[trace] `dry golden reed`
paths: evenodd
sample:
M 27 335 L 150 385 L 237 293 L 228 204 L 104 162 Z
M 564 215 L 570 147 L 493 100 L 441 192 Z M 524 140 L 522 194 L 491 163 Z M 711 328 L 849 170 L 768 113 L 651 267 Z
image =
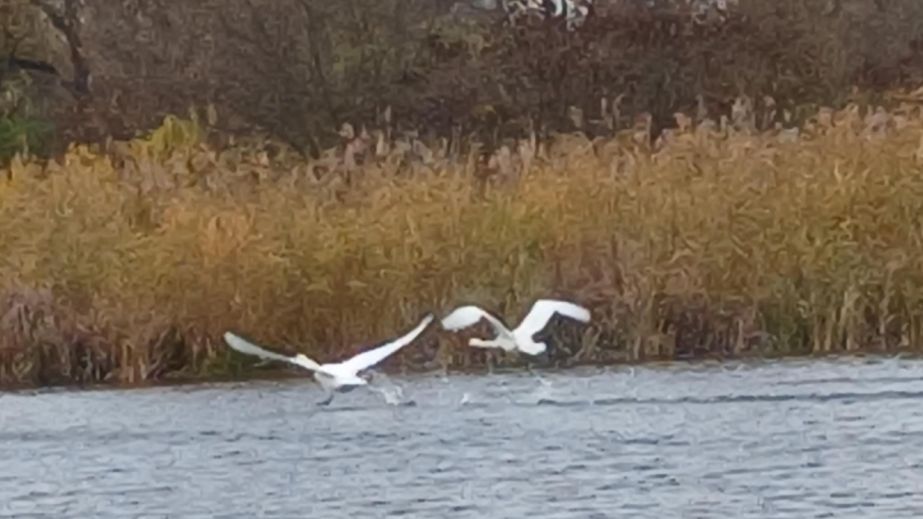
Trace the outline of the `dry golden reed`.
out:
M 727 124 L 687 126 L 649 146 L 635 134 L 591 142 L 580 136 L 563 135 L 547 146 L 521 142 L 517 152 L 496 154 L 487 167 L 465 157 L 450 158 L 411 142 L 417 161 L 398 160 L 379 139 L 358 156 L 355 138 L 340 159 L 327 159 L 330 172 L 317 179 L 323 161 L 307 162 L 251 146 L 209 147 L 196 124 L 170 118 L 148 138 L 110 144 L 105 151 L 75 145 L 59 160 L 46 163 L 16 158 L 0 178 L 0 379 L 4 384 L 110 380 L 131 383 L 178 374 L 197 376 L 220 373 L 237 362 L 219 338 L 228 329 L 270 345 L 303 351 L 324 361 L 346 355 L 410 327 L 424 312 L 471 301 L 517 320 L 537 296 L 565 296 L 590 307 L 595 319 L 589 327 L 565 326 L 554 337 L 552 358 L 570 363 L 715 355 L 764 355 L 919 349 L 923 294 L 923 116 L 912 104 L 892 112 L 822 111 L 803 128 L 757 134 Z M 463 366 L 482 361 L 484 353 L 435 330 L 392 360 L 390 364 Z

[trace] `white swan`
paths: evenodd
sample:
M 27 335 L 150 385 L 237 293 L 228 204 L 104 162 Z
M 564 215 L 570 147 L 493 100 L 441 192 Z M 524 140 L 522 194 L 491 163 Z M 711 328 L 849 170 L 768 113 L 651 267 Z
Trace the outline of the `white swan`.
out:
M 588 309 L 567 301 L 547 299 L 540 299 L 535 302 L 529 312 L 517 327 L 511 330 L 496 316 L 474 305 L 469 305 L 458 307 L 441 320 L 442 327 L 447 330 L 454 331 L 474 325 L 484 318 L 498 334 L 494 339 L 486 340 L 475 338 L 468 340 L 471 347 L 491 348 L 499 348 L 507 352 L 517 351 L 531 355 L 539 355 L 547 349 L 545 342 L 536 342 L 533 337 L 538 332 L 542 330 L 555 313 L 586 323 L 590 321 L 591 316 Z
M 253 355 L 267 359 L 291 363 L 312 371 L 315 378 L 328 395 L 318 405 L 328 405 L 332 400 L 335 392 L 348 392 L 356 387 L 368 385 L 369 379 L 359 376 L 359 373 L 377 364 L 411 342 L 425 330 L 435 317 L 428 313 L 413 330 L 395 340 L 359 354 L 345 361 L 334 363 L 319 364 L 301 353 L 291 357 L 268 351 L 230 332 L 224 333 L 224 340 L 233 349 L 245 354 Z

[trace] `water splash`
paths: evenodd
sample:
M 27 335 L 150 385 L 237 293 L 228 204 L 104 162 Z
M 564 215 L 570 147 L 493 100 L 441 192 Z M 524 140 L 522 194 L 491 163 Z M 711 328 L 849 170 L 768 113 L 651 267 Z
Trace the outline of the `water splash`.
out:
M 535 403 L 539 404 L 544 401 L 554 401 L 553 395 L 556 391 L 552 381 L 537 372 L 530 370 L 533 379 L 539 383 L 531 392 L 530 396 L 535 399 Z
M 390 405 L 401 405 L 404 400 L 404 392 L 402 387 L 394 382 L 386 375 L 382 373 L 375 373 L 374 378 L 374 382 L 368 386 L 369 389 L 383 396 L 386 403 Z
M 386 403 L 390 405 L 401 405 L 403 398 L 403 390 L 399 386 L 381 387 L 370 386 L 369 389 L 383 396 Z

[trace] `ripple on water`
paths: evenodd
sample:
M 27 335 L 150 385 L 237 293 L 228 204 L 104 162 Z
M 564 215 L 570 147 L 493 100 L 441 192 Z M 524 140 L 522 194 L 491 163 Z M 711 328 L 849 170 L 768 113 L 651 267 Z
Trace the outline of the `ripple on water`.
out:
M 560 371 L 543 374 L 543 381 L 518 373 L 491 376 L 415 377 L 400 381 L 406 404 L 393 407 L 372 391 L 339 395 L 328 408 L 316 408 L 321 393 L 311 380 L 217 384 L 199 387 L 89 392 L 43 391 L 10 395 L 0 401 L 0 517 L 350 517 L 357 516 L 582 518 L 624 516 L 635 518 L 688 517 L 918 517 L 923 504 L 923 363 L 909 360 L 835 361 Z

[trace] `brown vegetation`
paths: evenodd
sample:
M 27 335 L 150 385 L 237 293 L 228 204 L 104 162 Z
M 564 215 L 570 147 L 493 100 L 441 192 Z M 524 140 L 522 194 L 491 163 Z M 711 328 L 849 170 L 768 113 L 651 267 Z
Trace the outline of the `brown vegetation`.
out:
M 553 360 L 567 363 L 698 356 L 885 350 L 920 347 L 920 167 L 923 125 L 915 94 L 886 98 L 884 92 L 923 81 L 923 4 L 917 0 L 832 0 L 827 2 L 740 0 L 726 16 L 694 17 L 664 0 L 649 8 L 639 3 L 595 0 L 596 13 L 576 32 L 549 21 L 506 26 L 496 13 L 459 10 L 440 0 L 199 0 L 195 1 L 13 0 L 0 5 L 0 245 L 0 384 L 146 380 L 212 374 L 237 366 L 218 337 L 229 328 L 270 344 L 291 342 L 326 360 L 388 336 L 423 313 L 471 300 L 515 318 L 538 295 L 568 296 L 591 307 L 596 321 L 589 328 L 565 326 L 556 336 Z M 392 361 L 414 367 L 479 365 L 484 354 L 433 334 Z M 191 122 L 170 116 L 191 111 Z
M 821 110 L 800 130 L 750 131 L 745 113 L 735 124 L 681 124 L 652 145 L 641 131 L 591 141 L 578 134 L 560 134 L 550 142 L 523 140 L 514 151 L 502 147 L 488 162 L 414 139 L 386 141 L 358 135 L 325 159 L 308 161 L 283 146 L 254 143 L 211 147 L 207 125 L 170 118 L 147 139 L 109 142 L 105 150 L 76 145 L 59 161 L 14 160 L 0 181 L 0 374 L 1 382 L 138 381 L 180 373 L 191 376 L 220 372 L 234 360 L 219 338 L 228 328 L 269 344 L 291 344 L 320 359 L 335 358 L 390 336 L 428 310 L 444 311 L 461 302 L 474 302 L 515 318 L 538 296 L 567 296 L 590 307 L 595 319 L 590 327 L 562 327 L 553 339 L 553 361 L 591 362 L 696 356 L 893 350 L 921 348 L 923 296 L 923 115 L 913 103 L 891 113 L 851 106 L 842 111 Z M 435 331 L 391 361 L 409 367 L 478 365 L 484 356 Z

